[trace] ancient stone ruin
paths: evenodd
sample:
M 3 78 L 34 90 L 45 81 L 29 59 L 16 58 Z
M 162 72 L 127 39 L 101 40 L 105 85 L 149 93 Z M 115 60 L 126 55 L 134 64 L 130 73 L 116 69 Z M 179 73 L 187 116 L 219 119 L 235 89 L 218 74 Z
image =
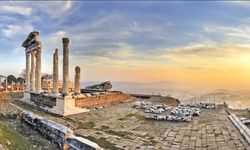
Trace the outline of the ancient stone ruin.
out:
M 126 101 L 130 99 L 129 96 L 120 92 L 113 92 L 109 90 L 113 87 L 110 82 L 106 82 L 90 87 L 90 89 L 96 89 L 106 92 L 102 93 L 98 91 L 93 91 L 87 94 L 81 93 L 80 84 L 81 79 L 80 76 L 81 70 L 78 65 L 75 69 L 75 77 L 74 88 L 73 92 L 69 91 L 69 45 L 70 41 L 69 38 L 62 38 L 63 50 L 63 78 L 61 94 L 58 89 L 59 77 L 59 67 L 58 62 L 59 58 L 59 50 L 55 49 L 53 60 L 53 85 L 52 92 L 48 91 L 46 92 L 42 90 L 41 81 L 42 76 L 41 73 L 42 62 L 41 58 L 42 50 L 42 44 L 39 38 L 39 32 L 35 31 L 29 34 L 27 38 L 22 45 L 25 49 L 26 57 L 26 87 L 24 93 L 23 101 L 30 104 L 34 105 L 47 111 L 56 114 L 64 116 L 69 115 L 80 113 L 88 111 L 86 108 L 109 104 L 114 103 Z
M 98 84 L 86 87 L 86 89 L 91 90 L 107 91 L 110 91 L 112 88 L 112 83 L 111 85 L 110 81 L 108 81 Z

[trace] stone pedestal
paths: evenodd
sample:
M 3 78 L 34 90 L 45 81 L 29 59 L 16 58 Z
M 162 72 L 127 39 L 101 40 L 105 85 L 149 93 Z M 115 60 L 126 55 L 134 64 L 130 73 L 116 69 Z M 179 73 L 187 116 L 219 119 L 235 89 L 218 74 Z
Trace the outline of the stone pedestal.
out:
M 56 106 L 52 107 L 53 108 L 37 106 L 33 101 L 32 99 L 31 101 L 31 96 L 32 92 L 29 92 L 25 91 L 24 94 L 24 99 L 23 97 L 22 101 L 31 105 L 33 105 L 51 113 L 63 116 L 65 116 L 82 113 L 84 112 L 88 112 L 90 110 L 83 108 L 75 107 L 75 98 L 74 98 L 71 96 L 62 96 L 56 95 L 42 94 L 40 95 L 49 99 L 52 98 L 56 98 Z
M 25 101 L 30 101 L 30 92 L 28 91 L 24 91 L 24 96 L 22 100 L 22 101 L 27 102 Z
M 86 112 L 90 111 L 87 109 L 75 107 L 75 99 L 70 96 L 66 96 L 64 97 L 58 97 L 57 100 L 56 106 L 49 110 L 53 113 L 58 114 L 59 114 L 63 116 L 74 115 L 72 114 L 77 114 L 85 112 Z

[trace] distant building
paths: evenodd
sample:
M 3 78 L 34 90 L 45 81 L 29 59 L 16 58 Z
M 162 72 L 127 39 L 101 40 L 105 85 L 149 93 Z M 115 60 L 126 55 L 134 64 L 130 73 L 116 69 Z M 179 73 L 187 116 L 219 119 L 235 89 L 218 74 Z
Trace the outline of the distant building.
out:
M 52 91 L 53 87 L 53 79 L 43 79 L 42 82 L 42 88 L 44 91 L 48 91 L 48 92 Z M 73 82 L 69 82 L 68 85 L 69 91 L 72 92 L 74 91 L 74 84 Z M 59 92 L 62 92 L 62 88 L 63 86 L 62 82 L 63 84 L 62 80 L 59 80 L 58 82 L 58 86 Z

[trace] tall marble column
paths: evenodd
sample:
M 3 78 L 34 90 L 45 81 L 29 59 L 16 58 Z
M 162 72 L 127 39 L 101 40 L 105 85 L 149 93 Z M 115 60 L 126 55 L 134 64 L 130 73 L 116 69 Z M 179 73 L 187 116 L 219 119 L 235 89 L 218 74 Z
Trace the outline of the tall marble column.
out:
M 30 89 L 30 53 L 28 49 L 26 49 L 26 91 L 29 91 Z M 6 79 L 7 81 L 7 78 Z
M 58 94 L 58 72 L 59 74 L 58 67 L 58 49 L 55 49 L 55 52 L 53 58 L 53 88 L 52 93 L 54 94 Z
M 36 70 L 35 71 L 36 67 L 36 63 L 35 65 L 36 58 L 35 57 L 36 53 L 37 52 L 33 51 L 31 53 L 31 91 L 36 91 L 35 88 L 35 72 Z
M 81 93 L 80 88 L 80 67 L 78 66 L 76 66 L 75 71 L 75 84 L 74 93 L 76 94 L 80 94 Z
M 38 47 L 36 55 L 36 82 L 35 87 L 36 85 L 36 91 L 37 93 L 41 93 L 42 92 L 41 83 L 42 74 L 41 73 L 41 54 L 42 48 L 40 47 Z
M 68 38 L 64 38 L 62 39 L 63 45 L 63 85 L 62 94 L 64 95 L 68 95 L 69 91 L 68 90 L 69 72 L 69 40 Z

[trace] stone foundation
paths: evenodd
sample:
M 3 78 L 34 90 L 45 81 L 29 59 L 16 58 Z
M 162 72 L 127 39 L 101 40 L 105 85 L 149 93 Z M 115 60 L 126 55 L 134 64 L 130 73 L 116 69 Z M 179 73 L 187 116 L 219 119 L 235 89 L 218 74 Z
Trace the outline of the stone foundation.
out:
M 83 108 L 79 108 L 75 107 L 75 99 L 71 96 L 66 96 L 64 97 L 60 95 L 44 94 L 40 94 L 33 92 L 29 92 L 25 91 L 24 94 L 24 98 L 21 100 L 29 104 L 33 105 L 42 109 L 50 113 L 51 113 L 63 116 L 71 115 L 86 112 L 90 110 L 88 110 Z
M 103 95 L 93 96 L 86 96 L 82 94 L 78 95 L 71 95 L 65 96 L 49 94 L 39 94 L 35 92 L 29 92 L 25 91 L 24 93 L 24 97 L 22 101 L 40 108 L 48 112 L 59 115 L 63 116 L 74 115 L 72 114 L 77 114 L 89 111 L 87 108 L 90 108 L 105 105 L 116 103 L 123 102 L 131 100 L 131 98 L 129 95 L 117 92 L 111 92 L 107 94 Z
M 56 104 L 57 98 L 53 96 L 50 96 L 42 94 L 32 93 L 31 91 L 30 96 L 30 100 L 36 104 L 37 105 L 44 107 L 53 108 L 55 105 L 56 107 Z

